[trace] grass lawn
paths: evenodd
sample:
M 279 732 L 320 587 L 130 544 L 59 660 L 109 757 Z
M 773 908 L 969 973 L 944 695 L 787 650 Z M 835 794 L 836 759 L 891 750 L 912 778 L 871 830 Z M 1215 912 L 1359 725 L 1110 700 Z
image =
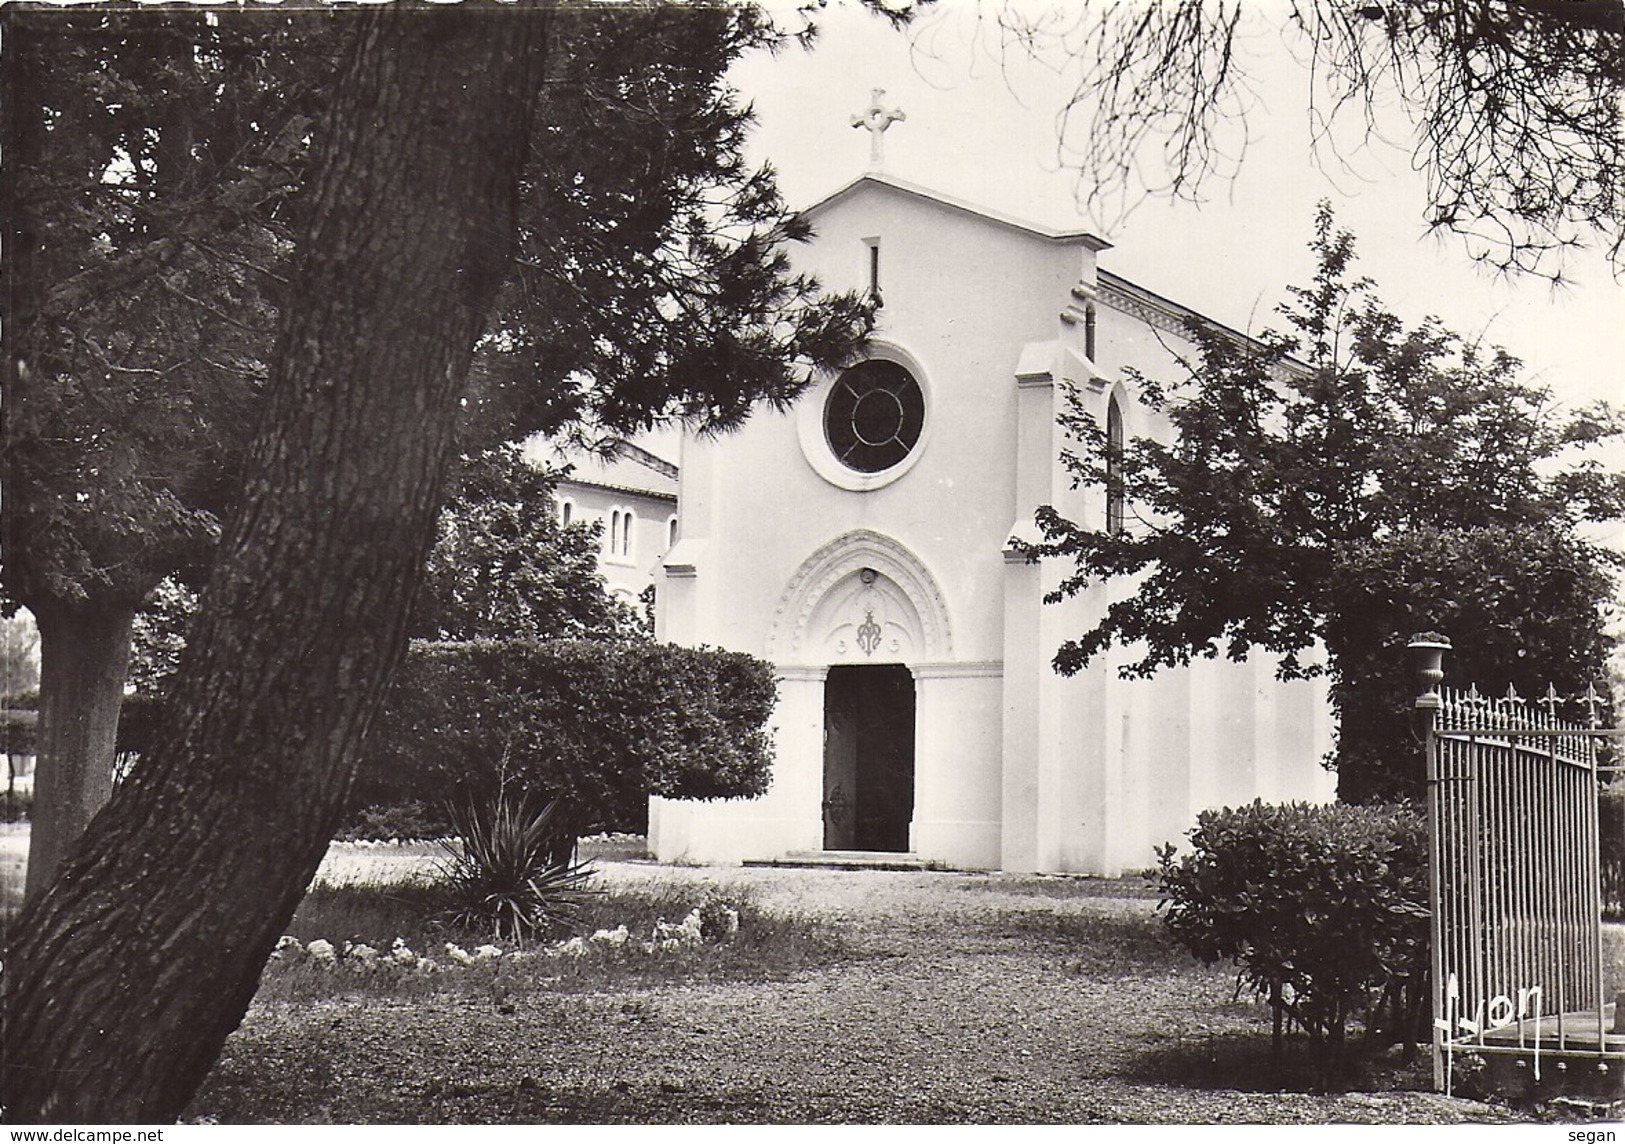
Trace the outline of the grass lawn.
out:
M 1166 937 L 1145 881 L 1021 877 L 972 873 L 660 867 L 641 859 L 637 843 L 616 839 L 598 846 L 600 893 L 588 895 L 567 931 L 519 947 L 442 921 L 434 890 L 421 879 L 434 847 L 337 846 L 288 930 L 297 943 L 268 965 L 256 1000 L 188 1111 L 187 1120 L 227 1123 L 1449 1123 L 1520 1121 L 1515 1110 L 1431 1093 L 1426 1065 L 1384 1053 L 1342 1092 L 1317 1092 L 1294 1062 L 1271 1059 L 1268 1008 L 1235 995 L 1233 973 L 1196 964 Z M 701 906 L 712 924 L 701 939 L 677 929 Z M 11 888 L 13 837 L 0 837 L 0 878 Z M 737 931 L 713 923 L 736 914 Z
M 461 1123 L 1333 1123 L 1503 1122 L 1522 1118 L 1509 1109 L 1431 1094 L 1425 1063 L 1383 1054 L 1342 1092 L 1315 1092 L 1304 1070 L 1271 1059 L 1268 1009 L 1235 996 L 1233 974 L 1195 964 L 1166 938 L 1145 883 L 932 872 L 678 869 L 611 860 L 571 931 L 579 938 L 627 926 L 626 942 L 580 940 L 577 957 L 538 945 L 426 975 L 350 971 L 297 957 L 272 963 L 253 1008 L 188 1114 L 218 1122 Z M 389 883 L 316 889 L 289 928 L 300 941 L 363 942 L 382 953 L 400 937 L 411 951 L 445 962 L 447 941 L 471 952 L 490 935 L 449 930 L 431 920 L 425 887 Z M 659 922 L 676 923 L 704 902 L 726 903 L 740 918 L 732 937 L 648 948 Z

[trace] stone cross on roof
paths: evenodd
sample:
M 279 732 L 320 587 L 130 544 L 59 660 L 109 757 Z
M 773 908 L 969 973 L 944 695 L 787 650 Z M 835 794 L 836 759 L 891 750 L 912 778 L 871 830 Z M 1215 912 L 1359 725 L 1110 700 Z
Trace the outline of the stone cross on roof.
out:
M 883 135 L 892 123 L 906 119 L 906 115 L 900 110 L 888 110 L 882 105 L 883 89 L 872 89 L 871 105 L 861 114 L 852 116 L 851 125 L 855 128 L 866 128 L 871 136 L 870 170 L 877 170 L 883 165 Z

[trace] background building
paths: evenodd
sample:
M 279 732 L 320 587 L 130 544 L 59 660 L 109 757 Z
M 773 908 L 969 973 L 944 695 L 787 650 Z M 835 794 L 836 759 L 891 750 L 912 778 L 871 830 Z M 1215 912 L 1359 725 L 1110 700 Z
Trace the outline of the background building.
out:
M 581 450 L 558 450 L 544 438 L 527 443 L 525 455 L 534 464 L 552 467 L 569 464 L 568 475 L 558 482 L 555 501 L 561 524 L 595 520 L 603 523 L 599 566 L 610 592 L 633 605 L 655 581 L 660 559 L 676 540 L 678 483 L 677 466 L 639 445 L 623 441 L 604 454 Z

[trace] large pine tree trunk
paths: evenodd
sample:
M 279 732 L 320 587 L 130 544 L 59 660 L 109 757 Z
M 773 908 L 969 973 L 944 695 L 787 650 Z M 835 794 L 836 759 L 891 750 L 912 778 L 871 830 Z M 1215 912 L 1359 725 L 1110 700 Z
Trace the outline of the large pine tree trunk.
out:
M 428 551 L 469 357 L 505 268 L 543 49 L 547 9 L 372 9 L 335 91 L 332 117 L 317 141 L 297 286 L 284 313 L 265 415 L 238 514 L 228 526 L 172 695 L 172 721 L 158 745 L 94 821 L 51 885 L 24 908 L 5 964 L 3 1096 L 10 1121 L 159 1122 L 176 1118 L 246 1010 L 265 962 L 321 859 L 352 775 L 358 745 L 403 648 L 406 611 Z
M 26 886 L 30 898 L 50 881 L 66 852 L 111 794 L 118 719 L 127 677 L 131 646 L 132 607 L 111 605 L 102 608 L 43 611 L 35 616 L 41 632 L 40 709 L 38 727 L 36 780 L 31 811 L 31 831 Z

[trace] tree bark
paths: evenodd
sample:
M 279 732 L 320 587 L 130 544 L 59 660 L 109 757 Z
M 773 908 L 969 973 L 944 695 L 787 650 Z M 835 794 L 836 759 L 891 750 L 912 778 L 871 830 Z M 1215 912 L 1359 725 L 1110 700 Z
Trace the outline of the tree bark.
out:
M 471 351 L 508 264 L 516 205 L 549 17 L 544 5 L 527 8 L 372 8 L 335 88 L 332 116 L 318 136 L 297 288 L 283 316 L 264 420 L 250 456 L 245 494 L 227 530 L 172 692 L 172 718 L 159 743 L 96 819 L 50 885 L 24 907 L 5 966 L 3 1090 L 9 1121 L 164 1122 L 177 1117 L 249 1004 L 265 962 L 321 860 L 350 782 L 361 738 L 404 647 L 406 614 L 430 545 Z
M 130 660 L 133 606 L 110 605 L 98 609 L 47 611 L 35 616 L 41 632 L 41 663 L 36 778 L 32 807 L 26 891 L 33 898 L 49 881 L 67 851 L 111 795 L 118 720 Z
M 155 565 L 151 534 L 139 537 L 128 521 L 113 519 L 81 556 L 92 571 L 64 558 L 56 538 L 76 531 L 88 515 L 64 516 L 60 507 L 95 464 L 87 452 L 67 463 L 57 453 L 58 444 L 94 435 L 52 419 L 47 395 L 60 381 L 49 330 L 63 314 L 45 303 L 66 262 L 73 264 L 72 244 L 56 233 L 42 188 L 65 171 L 86 183 L 97 180 L 101 165 L 90 105 L 63 98 L 63 85 L 50 82 L 73 39 L 73 29 L 39 13 L 7 13 L 1 102 L 13 110 L 0 127 L 0 143 L 11 177 L 0 181 L 0 217 L 5 219 L 7 350 L 0 374 L 0 474 L 6 493 L 0 504 L 0 542 L 6 591 L 34 614 L 40 629 L 41 671 L 36 770 L 26 887 L 29 898 L 41 889 L 111 792 L 118 719 L 128 672 L 132 618 L 139 603 L 164 574 Z M 171 145 L 169 180 L 181 181 L 180 155 L 189 153 L 190 124 L 178 109 L 165 130 Z

